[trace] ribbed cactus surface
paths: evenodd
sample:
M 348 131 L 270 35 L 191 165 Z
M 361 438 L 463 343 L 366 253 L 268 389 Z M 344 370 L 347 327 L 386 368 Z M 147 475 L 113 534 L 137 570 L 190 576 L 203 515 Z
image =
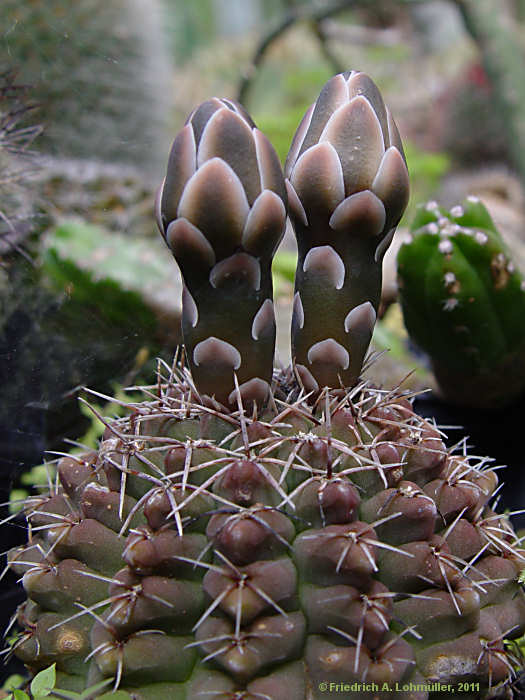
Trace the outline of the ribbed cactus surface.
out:
M 130 404 L 130 415 L 109 424 L 98 452 L 61 459 L 50 493 L 31 499 L 27 507 L 31 535 L 28 545 L 10 553 L 11 568 L 21 576 L 29 600 L 17 611 L 22 630 L 15 652 L 33 672 L 56 661 L 59 687 L 83 688 L 103 678 L 113 678 L 136 699 L 165 698 L 206 699 L 210 692 L 223 700 L 263 698 L 297 700 L 340 696 L 335 684 L 357 683 L 353 698 L 433 698 L 424 685 L 473 683 L 473 691 L 460 697 L 475 698 L 508 679 L 513 660 L 502 639 L 522 633 L 525 623 L 525 599 L 517 580 L 525 559 L 508 519 L 489 507 L 499 482 L 488 461 L 447 450 L 437 428 L 414 413 L 409 401 L 400 394 L 360 385 L 344 397 L 325 392 L 314 407 L 300 398 L 294 380 L 282 375 L 273 406 L 254 418 L 237 411 L 219 412 L 197 402 L 184 375 L 165 368 L 157 385 L 145 389 L 146 401 Z M 365 683 L 375 683 L 383 692 L 367 693 Z
M 456 401 L 477 406 L 497 407 L 517 396 L 525 387 L 525 279 L 513 263 L 511 254 L 482 202 L 477 197 L 470 197 L 461 204 L 448 211 L 431 202 L 420 207 L 413 224 L 411 240 L 402 246 L 398 255 L 398 269 L 401 302 L 407 329 L 416 342 L 430 355 L 436 376 L 445 395 Z
M 29 542 L 9 555 L 10 567 L 21 576 L 28 598 L 16 614 L 21 631 L 13 649 L 33 673 L 55 662 L 59 673 L 57 685 L 81 690 L 106 678 L 138 700 L 320 700 L 350 696 L 359 700 L 439 700 L 456 692 L 467 700 L 490 697 L 512 678 L 517 661 L 504 640 L 518 637 L 525 630 L 525 598 L 518 579 L 525 557 L 508 517 L 493 510 L 498 481 L 490 459 L 467 455 L 464 443 L 448 449 L 437 426 L 414 413 L 409 395 L 358 380 L 377 302 L 380 257 L 406 203 L 407 179 L 400 141 L 374 84 L 361 73 L 338 76 L 323 90 L 308 125 L 293 143 L 288 196 L 299 239 L 300 253 L 294 326 L 294 367 L 271 374 L 274 327 L 269 266 L 284 226 L 286 203 L 284 181 L 272 149 L 240 106 L 225 100 L 211 99 L 193 112 L 173 147 L 157 207 L 160 230 L 181 268 L 185 284 L 184 333 L 187 363 L 161 364 L 156 383 L 143 389 L 143 401 L 130 402 L 128 416 L 108 422 L 98 451 L 62 458 L 48 492 L 28 500 Z M 341 106 L 323 102 L 334 90 Z M 314 288 L 327 305 L 314 305 Z

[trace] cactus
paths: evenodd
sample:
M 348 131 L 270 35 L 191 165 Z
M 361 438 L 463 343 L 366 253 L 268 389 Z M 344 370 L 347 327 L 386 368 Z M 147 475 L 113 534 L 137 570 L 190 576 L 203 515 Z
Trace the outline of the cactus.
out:
M 31 146 L 34 140 L 42 131 L 38 125 L 23 125 L 29 114 L 35 109 L 35 105 L 27 100 L 29 90 L 27 86 L 18 83 L 14 70 L 5 70 L 0 76 L 0 256 L 15 250 L 24 253 L 19 244 L 27 232 L 27 220 L 32 214 L 32 199 L 28 192 L 28 180 L 31 158 Z
M 430 355 L 437 380 L 445 396 L 455 402 L 489 408 L 498 408 L 516 398 L 525 389 L 525 327 L 522 322 L 525 311 L 525 282 L 486 209 L 479 199 L 471 196 L 448 212 L 433 202 L 420 207 L 412 227 L 412 240 L 402 246 L 398 255 L 398 269 L 401 302 L 407 329 L 418 345 Z
M 108 422 L 98 451 L 61 457 L 47 493 L 30 498 L 25 507 L 30 527 L 29 543 L 9 553 L 9 565 L 21 578 L 28 598 L 15 615 L 21 630 L 12 650 L 34 672 L 56 662 L 57 686 L 78 690 L 107 679 L 136 700 L 206 700 L 320 700 L 350 693 L 358 700 L 436 700 L 460 689 L 465 700 L 490 697 L 511 680 L 517 661 L 503 638 L 520 636 L 525 627 L 525 597 L 518 580 L 525 556 L 507 515 L 498 514 L 490 505 L 499 483 L 490 461 L 447 446 L 435 424 L 416 415 L 405 392 L 376 388 L 369 382 L 338 376 L 336 385 L 304 387 L 305 370 L 279 370 L 269 382 L 273 321 L 267 269 L 281 234 L 286 197 L 272 151 L 239 105 L 214 98 L 194 111 L 174 144 L 157 204 L 160 229 L 181 267 L 186 286 L 184 331 L 188 364 L 161 365 L 155 385 L 143 388 L 144 400 L 129 402 L 129 415 Z M 346 226 L 356 199 L 343 208 L 341 233 L 374 238 L 341 250 L 342 265 L 352 265 L 345 252 L 357 248 L 377 281 L 376 247 L 400 216 L 405 183 L 396 197 L 390 195 L 405 169 L 385 166 L 377 201 L 390 203 L 382 217 L 366 217 L 380 207 L 367 193 L 360 226 Z M 325 217 L 302 188 L 301 167 L 292 172 L 290 207 L 298 212 L 300 199 L 308 222 L 297 232 L 306 260 L 306 233 L 318 247 L 335 245 Z M 326 286 L 320 289 L 333 306 L 334 254 L 325 251 L 305 273 L 324 263 Z M 321 157 L 308 176 L 326 194 L 333 179 Z M 375 284 L 351 297 L 358 304 L 375 301 Z M 357 73 L 369 96 L 377 94 L 369 78 Z M 348 347 L 363 353 L 363 340 L 353 338 Z M 300 295 L 311 281 L 305 274 L 297 288 Z M 357 136 L 371 123 L 357 119 Z M 379 146 L 371 154 L 374 167 L 381 158 Z M 357 164 L 369 173 L 367 154 Z M 347 85 L 348 74 L 328 85 Z
M 40 104 L 39 117 L 46 128 L 38 145 L 43 152 L 69 158 L 95 159 L 135 165 L 150 176 L 157 171 L 163 161 L 164 138 L 167 125 L 170 66 L 162 30 L 161 8 L 157 0 L 115 0 L 109 3 L 104 0 L 36 0 L 22 4 L 16 0 L 4 0 L 0 5 L 0 25 L 10 29 L 2 36 L 2 43 L 11 63 L 20 71 L 20 80 L 33 85 L 33 99 Z

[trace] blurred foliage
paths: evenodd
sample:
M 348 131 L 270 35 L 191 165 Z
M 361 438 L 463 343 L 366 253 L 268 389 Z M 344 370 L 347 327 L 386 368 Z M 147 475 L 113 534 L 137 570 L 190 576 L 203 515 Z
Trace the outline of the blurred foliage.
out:
M 430 152 L 422 150 L 411 141 L 405 141 L 403 144 L 412 182 L 416 181 L 421 182 L 423 186 L 431 190 L 435 190 L 439 185 L 441 178 L 446 174 L 450 167 L 450 158 L 445 152 Z M 417 199 L 426 199 L 424 196 Z
M 198 50 L 216 39 L 220 29 L 224 29 L 235 12 L 239 9 L 239 3 L 234 3 L 230 0 L 195 0 L 191 2 L 178 2 L 174 0 L 164 0 L 166 20 L 171 40 L 172 51 L 178 63 L 184 63 L 190 61 Z M 259 30 L 279 18 L 288 5 L 287 0 L 242 0 L 247 21 L 246 31 Z M 230 25 L 229 32 L 234 30 Z
M 57 288 L 66 290 L 71 299 L 81 302 L 96 301 L 102 313 L 117 314 L 117 322 L 127 322 L 134 316 L 138 325 L 152 332 L 155 324 L 148 300 L 152 300 L 175 275 L 176 266 L 160 237 L 151 239 L 120 234 L 77 220 L 64 221 L 42 239 L 43 259 L 43 270 Z
M 62 306 L 62 313 L 67 314 L 72 322 L 80 319 L 87 306 L 91 309 L 94 317 L 99 317 L 100 321 L 118 326 L 127 326 L 131 322 L 137 332 L 141 330 L 148 334 L 153 334 L 155 323 L 153 315 L 137 292 L 123 289 L 117 280 L 108 278 L 96 279 L 92 273 L 82 270 L 74 260 L 61 257 L 57 249 L 51 248 L 44 253 L 42 271 L 56 291 L 64 292 L 68 301 Z
M 289 283 L 294 283 L 297 260 L 297 255 L 296 253 L 284 250 L 279 250 L 273 259 L 272 270 L 274 277 L 274 285 L 275 283 L 275 279 L 279 280 L 281 278 Z
M 525 87 L 523 79 L 523 64 L 525 57 L 525 46 L 523 40 L 523 27 L 512 18 L 511 4 L 497 0 L 456 0 L 466 28 L 479 49 L 481 61 L 492 92 L 491 97 L 499 117 L 500 128 L 504 135 L 511 164 L 519 173 L 525 187 L 525 122 L 523 118 L 525 107 Z
M 112 679 L 106 679 L 85 689 L 81 692 L 77 692 L 60 688 L 60 677 L 57 678 L 56 665 L 54 664 L 37 673 L 31 681 L 17 674 L 8 677 L 1 690 L 5 691 L 5 695 L 0 695 L 8 700 L 40 700 L 44 698 L 57 697 L 66 700 L 103 700 L 131 700 L 129 693 L 121 690 L 116 691 L 102 692 L 112 683 Z M 22 691 L 21 686 L 27 688 Z
M 41 257 L 41 265 L 35 267 L 23 261 L 4 271 L 0 283 L 0 378 L 3 388 L 3 401 L 0 405 L 0 423 L 9 430 L 14 441 L 17 431 L 23 430 L 27 444 L 15 446 L 17 455 L 22 450 L 28 451 L 33 442 L 38 453 L 40 441 L 58 441 L 65 433 L 77 437 L 82 428 L 83 418 L 78 410 L 74 396 L 78 386 L 88 385 L 103 391 L 109 388 L 108 381 L 125 381 L 129 372 L 142 372 L 143 379 L 154 371 L 155 363 L 151 358 L 160 355 L 171 357 L 174 345 L 159 338 L 159 321 L 155 312 L 144 300 L 138 291 L 125 289 L 119 281 L 111 278 L 98 278 L 89 270 L 82 269 L 74 259 L 66 257 L 61 249 L 48 247 Z M 137 364 L 137 356 L 144 356 L 145 347 L 148 359 Z M 16 457 L 17 461 L 24 461 L 25 457 Z
M 215 26 L 213 12 L 213 0 L 198 0 L 198 2 L 165 2 L 165 9 L 171 42 L 172 50 L 178 62 L 182 63 L 191 59 L 193 52 L 214 38 L 215 32 Z
M 254 111 L 254 117 L 259 129 L 265 133 L 275 148 L 283 164 L 285 160 L 294 134 L 307 108 L 313 101 L 317 86 L 325 83 L 330 77 L 331 73 L 329 68 L 322 65 L 306 65 L 287 72 L 284 76 L 275 65 L 267 66 L 261 72 L 260 78 L 255 86 L 253 102 L 260 102 L 264 107 L 259 111 Z M 267 96 L 264 101 L 259 98 L 260 92 Z
M 443 107 L 443 146 L 452 156 L 456 165 L 463 167 L 486 167 L 492 162 L 512 162 L 507 135 L 502 127 L 501 113 L 495 100 L 492 88 L 480 64 L 472 64 L 451 88 L 445 97 Z
M 451 166 L 450 156 L 443 152 L 431 152 L 423 150 L 410 141 L 406 139 L 403 143 L 410 176 L 411 194 L 409 204 L 402 219 L 401 226 L 413 218 L 416 206 L 421 202 L 432 198 L 438 189 L 442 179 L 449 171 Z
M 293 107 L 283 110 L 279 113 L 271 112 L 260 114 L 255 120 L 258 127 L 268 137 L 275 149 L 282 163 L 284 164 L 295 131 L 305 111 L 306 107 L 302 105 L 297 107 Z
M 401 371 L 406 375 L 411 374 L 418 384 L 425 387 L 431 384 L 430 371 L 424 361 L 411 350 L 407 333 L 403 323 L 402 313 L 398 304 L 391 304 L 384 317 L 375 324 L 372 342 L 372 349 L 380 351 L 387 351 L 389 361 L 395 369 L 397 376 Z

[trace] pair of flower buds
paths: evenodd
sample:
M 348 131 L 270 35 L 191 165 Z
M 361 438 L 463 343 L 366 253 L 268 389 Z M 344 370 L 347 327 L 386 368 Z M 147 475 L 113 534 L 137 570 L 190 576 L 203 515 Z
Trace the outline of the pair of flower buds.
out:
M 356 384 L 373 331 L 380 296 L 382 259 L 408 201 L 408 173 L 398 130 L 375 84 L 366 74 L 354 71 L 337 75 L 324 86 L 316 102 L 308 109 L 293 139 L 283 174 L 279 159 L 267 138 L 260 132 L 242 106 L 227 99 L 210 99 L 193 111 L 172 145 L 165 179 L 159 191 L 156 209 L 159 228 L 181 269 L 184 283 L 182 327 L 187 358 L 197 391 L 235 409 L 240 396 L 244 405 L 265 403 L 272 377 L 276 327 L 272 294 L 271 262 L 285 231 L 287 215 L 291 219 L 297 239 L 298 253 L 292 325 L 292 356 L 297 376 L 306 391 L 316 392 L 326 386 L 338 389 Z

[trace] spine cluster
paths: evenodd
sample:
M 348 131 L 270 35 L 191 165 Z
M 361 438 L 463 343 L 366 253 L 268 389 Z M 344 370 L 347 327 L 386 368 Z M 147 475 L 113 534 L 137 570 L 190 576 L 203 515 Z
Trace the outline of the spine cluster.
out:
M 401 301 L 407 329 L 418 345 L 430 355 L 438 381 L 444 393 L 452 400 L 476 406 L 498 407 L 516 397 L 525 387 L 525 330 L 522 320 L 525 310 L 525 279 L 515 265 L 505 244 L 483 204 L 475 197 L 469 197 L 466 201 L 448 211 L 431 202 L 420 207 L 412 228 L 411 240 L 401 247 L 398 257 L 398 269 Z
M 489 504 L 498 489 L 498 479 L 488 459 L 467 456 L 463 443 L 448 451 L 437 427 L 416 415 L 405 396 L 361 385 L 343 398 L 324 391 L 315 406 L 277 394 L 274 410 L 249 419 L 243 410 L 221 413 L 195 402 L 187 376 L 159 381 L 160 398 L 130 405 L 131 416 L 109 424 L 99 452 L 60 460 L 57 480 L 49 495 L 33 499 L 27 508 L 31 531 L 30 544 L 10 554 L 10 567 L 21 576 L 29 599 L 17 614 L 24 631 L 15 646 L 16 654 L 35 670 L 55 662 L 69 687 L 110 678 L 137 698 L 170 697 L 205 698 L 211 689 L 223 689 L 223 699 L 285 698 L 338 697 L 320 690 L 323 683 L 453 684 L 475 679 L 487 690 L 510 678 L 515 660 L 502 641 L 521 633 L 525 620 L 525 599 L 516 580 L 525 558 L 507 517 L 496 513 Z M 428 698 L 432 693 L 387 692 L 377 697 Z M 365 690 L 357 698 L 373 697 Z

